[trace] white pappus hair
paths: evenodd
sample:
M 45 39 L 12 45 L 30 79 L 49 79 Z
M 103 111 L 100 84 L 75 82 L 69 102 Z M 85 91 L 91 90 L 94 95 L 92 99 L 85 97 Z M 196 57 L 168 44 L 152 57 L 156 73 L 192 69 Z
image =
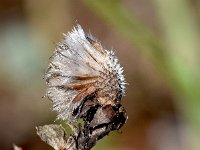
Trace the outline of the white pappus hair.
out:
M 64 34 L 64 38 L 57 46 L 52 57 L 47 70 L 45 74 L 45 78 L 48 86 L 47 93 L 46 95 L 52 100 L 53 104 L 53 110 L 56 110 L 58 113 L 58 118 L 64 120 L 68 122 L 73 122 L 77 120 L 82 112 L 80 106 L 84 104 L 88 97 L 93 94 L 96 100 L 95 102 L 101 105 L 108 104 L 115 105 L 114 101 L 120 101 L 122 96 L 125 94 L 125 86 L 126 82 L 123 73 L 123 69 L 119 63 L 117 58 L 113 51 L 104 49 L 101 45 L 100 42 L 90 35 L 86 35 L 80 25 L 76 25 L 71 32 Z M 74 111 L 79 108 L 76 112 Z

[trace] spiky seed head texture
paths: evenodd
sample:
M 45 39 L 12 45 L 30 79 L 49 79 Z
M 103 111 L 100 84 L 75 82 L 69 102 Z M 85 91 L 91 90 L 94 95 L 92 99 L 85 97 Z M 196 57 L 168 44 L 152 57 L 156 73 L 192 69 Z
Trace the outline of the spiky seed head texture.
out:
M 72 31 L 64 35 L 64 39 L 59 43 L 58 43 L 53 55 L 52 56 L 47 70 L 45 74 L 45 78 L 48 86 L 47 92 L 46 94 L 53 103 L 53 110 L 58 111 L 58 119 L 66 120 L 68 123 L 76 121 L 80 116 L 78 115 L 82 112 L 75 112 L 78 114 L 74 115 L 74 111 L 84 103 L 87 99 L 87 97 L 93 94 L 95 98 L 97 103 L 102 106 L 107 104 L 114 105 L 120 102 L 121 98 L 125 92 L 125 79 L 123 73 L 123 69 L 118 62 L 117 58 L 112 50 L 107 50 L 101 46 L 100 42 L 96 40 L 93 36 L 85 34 L 81 26 L 77 25 Z

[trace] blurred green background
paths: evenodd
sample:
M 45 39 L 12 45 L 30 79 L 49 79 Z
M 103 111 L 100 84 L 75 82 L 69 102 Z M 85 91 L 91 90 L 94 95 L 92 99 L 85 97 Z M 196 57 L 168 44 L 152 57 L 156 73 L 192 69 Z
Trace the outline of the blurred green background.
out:
M 43 76 L 51 56 L 56 44 L 62 37 L 62 33 L 70 31 L 72 27 L 78 23 L 81 24 L 85 31 L 94 34 L 105 46 L 108 49 L 114 48 L 125 71 L 126 80 L 129 84 L 126 91 L 126 95 L 123 99 L 123 104 L 127 111 L 129 117 L 128 121 L 120 131 L 113 132 L 99 142 L 93 149 L 98 150 L 102 149 L 117 150 L 200 150 L 200 144 L 200 43 L 200 0 L 95 0 L 45 0 L 41 1 L 35 0 L 0 0 L 0 149 L 4 150 L 11 149 L 13 144 L 20 146 L 24 149 L 32 150 L 39 149 L 51 149 L 49 146 L 42 142 L 36 134 L 35 126 L 54 123 L 56 114 L 51 111 L 51 102 L 46 98 L 42 99 L 46 89 L 45 81 L 43 80 Z

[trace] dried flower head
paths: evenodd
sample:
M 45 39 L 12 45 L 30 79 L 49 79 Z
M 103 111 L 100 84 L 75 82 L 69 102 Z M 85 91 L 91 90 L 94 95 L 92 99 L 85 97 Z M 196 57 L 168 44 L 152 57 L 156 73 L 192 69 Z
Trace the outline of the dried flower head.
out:
M 59 119 L 65 120 L 69 123 L 77 121 L 77 119 L 82 118 L 87 115 L 87 120 L 90 120 L 90 113 L 95 107 L 98 114 L 97 110 L 100 105 L 102 110 L 110 110 L 111 118 L 113 112 L 115 112 L 113 108 L 121 109 L 120 104 L 121 99 L 125 92 L 125 81 L 123 73 L 123 69 L 118 62 L 117 58 L 112 50 L 106 50 L 94 37 L 90 35 L 86 35 L 80 25 L 77 25 L 72 31 L 64 35 L 64 39 L 58 44 L 52 57 L 47 71 L 45 77 L 48 87 L 47 94 L 48 98 L 53 101 L 53 110 L 57 111 Z M 107 112 L 105 117 L 108 117 Z

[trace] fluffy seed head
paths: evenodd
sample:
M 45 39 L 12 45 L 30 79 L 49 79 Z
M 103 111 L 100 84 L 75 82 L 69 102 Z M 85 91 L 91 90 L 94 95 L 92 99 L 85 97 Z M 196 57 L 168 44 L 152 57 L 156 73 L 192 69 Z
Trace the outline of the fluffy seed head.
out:
M 99 105 L 103 106 L 108 104 L 112 106 L 119 104 L 121 99 L 125 92 L 125 79 L 123 73 L 123 69 L 119 63 L 116 56 L 112 50 L 107 50 L 103 48 L 99 41 L 90 35 L 86 35 L 80 25 L 76 25 L 71 32 L 64 34 L 64 38 L 57 46 L 52 57 L 47 70 L 45 74 L 45 78 L 48 86 L 47 92 L 47 96 L 53 101 L 53 110 L 56 110 L 58 113 L 58 118 L 64 120 L 68 122 L 73 122 L 80 118 L 86 112 L 90 106 Z

